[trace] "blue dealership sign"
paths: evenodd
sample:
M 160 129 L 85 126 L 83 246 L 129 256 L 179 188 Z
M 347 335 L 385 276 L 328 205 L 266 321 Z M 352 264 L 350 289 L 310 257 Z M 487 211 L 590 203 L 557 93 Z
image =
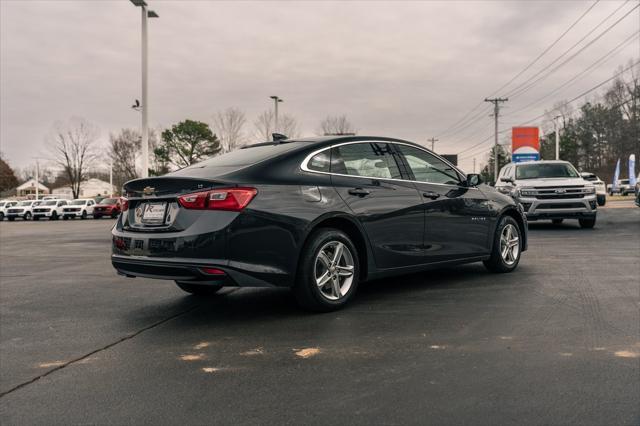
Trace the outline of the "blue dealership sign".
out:
M 512 155 L 512 162 L 516 163 L 528 161 L 536 161 L 540 160 L 540 154 L 538 153 L 515 153 L 513 154 Z

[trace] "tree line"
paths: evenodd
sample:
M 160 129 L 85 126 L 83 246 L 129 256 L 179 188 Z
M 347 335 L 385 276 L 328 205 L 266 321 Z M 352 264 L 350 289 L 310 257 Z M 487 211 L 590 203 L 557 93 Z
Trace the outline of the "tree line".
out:
M 124 128 L 109 134 L 107 148 L 100 143 L 100 132 L 97 125 L 83 118 L 73 117 L 68 120 L 55 122 L 45 140 L 50 162 L 39 169 L 39 176 L 42 183 L 53 188 L 61 186 L 70 187 L 75 199 L 79 196 L 81 182 L 92 177 L 108 180 L 111 165 L 114 186 L 119 190 L 126 181 L 140 177 L 141 134 L 138 129 Z M 270 140 L 275 130 L 275 116 L 272 110 L 264 111 L 255 119 L 251 129 L 244 112 L 236 108 L 228 108 L 213 115 L 210 123 L 186 119 L 165 129 L 151 129 L 149 135 L 149 176 L 159 176 L 221 154 L 233 151 L 249 144 Z M 30 166 L 17 173 L 0 157 L 0 193 L 5 193 L 28 179 L 35 177 L 35 166 Z M 345 115 L 337 116 L 328 116 L 320 122 L 316 134 L 321 135 L 356 134 L 355 128 Z M 285 113 L 278 116 L 278 131 L 294 139 L 301 136 L 297 118 Z

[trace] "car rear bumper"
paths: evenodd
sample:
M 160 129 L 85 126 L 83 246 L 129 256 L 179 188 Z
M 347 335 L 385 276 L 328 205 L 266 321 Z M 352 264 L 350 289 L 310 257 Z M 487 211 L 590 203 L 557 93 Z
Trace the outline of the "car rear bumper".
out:
M 252 264 L 250 268 L 227 260 L 214 260 L 206 262 L 202 260 L 186 259 L 155 259 L 147 257 L 133 257 L 114 254 L 111 256 L 112 264 L 119 274 L 129 277 L 140 277 L 217 285 L 247 287 L 277 287 L 282 285 L 278 284 L 278 280 L 273 280 L 273 274 L 269 274 L 268 271 L 259 271 L 257 266 Z M 225 275 L 216 275 L 205 273 L 204 268 L 213 268 L 223 271 Z
M 581 218 L 588 218 L 596 216 L 597 212 L 597 207 L 596 194 L 582 198 L 566 199 L 549 199 L 523 198 L 518 200 L 523 206 L 528 220 L 533 221 L 539 219 Z

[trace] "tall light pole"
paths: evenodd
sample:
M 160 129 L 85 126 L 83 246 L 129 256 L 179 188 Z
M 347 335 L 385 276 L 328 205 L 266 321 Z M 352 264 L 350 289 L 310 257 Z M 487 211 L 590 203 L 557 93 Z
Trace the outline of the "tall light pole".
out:
M 499 157 L 498 153 L 499 149 L 498 138 L 498 119 L 499 115 L 500 103 L 508 101 L 508 98 L 485 98 L 485 102 L 490 102 L 494 104 L 495 135 L 494 146 L 494 186 L 497 182 L 497 178 L 499 169 L 498 161 Z
M 558 119 L 559 118 L 563 116 L 559 115 L 555 117 L 554 117 L 553 121 L 554 121 L 555 142 L 555 159 L 559 161 L 559 130 L 557 121 Z
M 440 141 L 434 137 L 430 138 L 432 139 L 428 139 L 429 142 L 431 142 L 431 151 L 434 152 L 435 145 L 435 141 L 436 142 Z
M 142 177 L 148 177 L 149 159 L 148 109 L 148 40 L 147 23 L 149 17 L 154 18 L 160 17 L 155 12 L 147 9 L 147 3 L 143 0 L 129 0 L 136 6 L 141 8 L 141 39 L 142 89 L 142 101 L 141 105 L 142 119 L 142 130 L 141 128 L 142 139 L 141 143 L 142 147 Z
M 275 115 L 274 132 L 278 134 L 278 103 L 284 102 L 283 101 L 283 99 L 279 98 L 279 97 L 274 95 L 269 97 L 274 100 L 275 110 Z

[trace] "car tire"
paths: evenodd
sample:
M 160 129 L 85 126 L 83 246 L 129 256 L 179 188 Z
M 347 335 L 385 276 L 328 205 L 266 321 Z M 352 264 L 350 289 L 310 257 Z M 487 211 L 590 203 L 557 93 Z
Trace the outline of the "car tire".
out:
M 220 291 L 224 287 L 220 286 L 202 284 L 195 284 L 176 281 L 176 285 L 181 289 L 186 292 L 198 296 L 211 296 L 215 294 Z
M 557 225 L 559 225 L 563 223 L 563 219 L 553 219 L 552 222 L 552 224 Z
M 29 212 L 27 212 L 23 217 L 24 220 L 31 220 L 32 216 L 33 215 Z
M 50 220 L 56 220 L 58 219 L 58 215 L 56 211 L 54 211 L 50 217 Z
M 111 218 L 113 219 L 117 218 L 119 213 L 117 212 L 111 214 Z
M 293 291 L 299 305 L 305 309 L 317 312 L 328 312 L 342 308 L 351 300 L 356 292 L 360 275 L 360 266 L 358 253 L 351 239 L 342 231 L 331 228 L 320 228 L 310 235 L 301 253 L 296 280 Z M 325 284 L 318 284 L 321 279 Z
M 598 206 L 604 206 L 606 203 L 606 196 L 602 195 L 598 195 L 600 196 L 597 196 L 597 202 Z
M 84 220 L 87 218 L 87 213 L 86 211 L 82 211 L 81 219 Z
M 496 228 L 491 256 L 488 260 L 482 262 L 489 271 L 499 273 L 505 273 L 512 272 L 518 266 L 522 250 L 522 236 L 517 222 L 510 216 L 503 216 L 500 219 Z
M 586 229 L 593 229 L 596 223 L 596 217 L 592 217 L 594 218 L 583 218 L 579 219 L 579 223 L 581 228 Z
M 3 221 L 4 220 L 4 216 L 5 216 L 3 212 L 0 212 L 0 221 Z
M 67 220 L 70 218 L 67 216 L 63 216 L 62 218 L 63 220 Z

